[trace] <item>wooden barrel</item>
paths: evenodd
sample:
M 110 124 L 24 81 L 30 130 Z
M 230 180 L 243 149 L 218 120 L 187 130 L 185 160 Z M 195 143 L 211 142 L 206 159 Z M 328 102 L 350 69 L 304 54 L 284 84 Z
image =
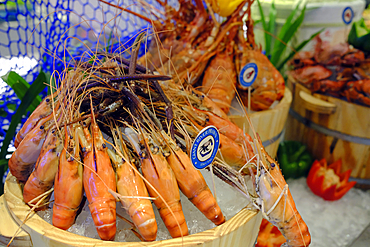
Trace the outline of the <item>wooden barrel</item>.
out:
M 0 246 L 6 246 L 12 238 L 15 233 L 16 233 L 18 229 L 18 225 L 14 223 L 13 219 L 8 210 L 4 194 L 3 196 L 0 196 L 0 217 L 1 221 L 0 228 Z M 29 234 L 24 231 L 25 230 L 20 229 L 16 236 L 13 240 L 11 246 L 26 247 L 31 247 L 32 243 Z
M 265 148 L 271 157 L 276 157 L 277 152 L 280 138 L 283 137 L 284 128 L 286 123 L 289 111 L 290 106 L 292 101 L 292 94 L 288 87 L 285 89 L 284 96 L 282 99 L 273 109 L 257 112 L 250 114 L 250 118 L 252 122 L 256 132 L 258 133 Z M 250 127 L 245 117 L 237 115 L 229 116 L 230 120 L 240 127 L 241 129 L 245 129 L 246 133 L 252 134 Z
M 116 242 L 106 241 L 84 237 L 59 229 L 46 222 L 36 214 L 32 214 L 22 227 L 22 235 L 17 237 L 14 246 L 18 246 L 19 241 L 23 240 L 27 242 L 23 246 L 35 246 L 39 247 L 48 246 L 123 246 L 159 246 L 163 247 L 178 246 L 202 246 L 206 247 L 227 246 L 253 247 L 256 240 L 262 218 L 261 213 L 244 208 L 232 218 L 221 225 L 209 230 L 199 233 L 180 238 L 150 242 Z M 5 198 L 7 210 L 0 210 L 0 220 L 1 218 L 0 231 L 1 234 L 6 233 L 7 235 L 1 238 L 7 240 L 11 238 L 17 228 L 23 222 L 31 208 L 24 203 L 21 188 L 14 176 L 9 173 L 5 183 Z M 13 220 L 3 220 L 12 218 Z
M 292 89 L 293 99 L 291 110 L 288 118 L 286 130 L 286 139 L 300 141 L 307 145 L 309 150 L 316 159 L 326 158 L 329 163 L 339 159 L 343 160 L 342 171 L 352 169 L 351 178 L 361 184 L 370 186 L 370 108 L 342 100 L 334 97 L 317 94 L 311 94 L 310 90 L 298 83 L 291 76 L 288 80 L 288 87 Z

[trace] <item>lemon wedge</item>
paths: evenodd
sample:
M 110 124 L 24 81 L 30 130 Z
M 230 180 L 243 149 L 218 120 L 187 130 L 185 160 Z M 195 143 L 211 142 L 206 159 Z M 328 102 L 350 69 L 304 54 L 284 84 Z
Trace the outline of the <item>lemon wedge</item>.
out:
M 230 15 L 234 12 L 237 7 L 243 0 L 210 0 L 213 11 L 217 13 L 221 16 L 226 17 Z

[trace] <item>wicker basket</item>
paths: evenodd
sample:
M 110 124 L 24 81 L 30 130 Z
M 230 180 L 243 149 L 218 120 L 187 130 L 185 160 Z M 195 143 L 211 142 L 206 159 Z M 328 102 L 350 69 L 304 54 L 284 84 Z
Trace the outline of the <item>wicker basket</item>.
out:
M 36 214 L 33 214 L 22 227 L 23 231 L 15 238 L 14 246 L 35 246 L 39 247 L 48 246 L 166 246 L 196 246 L 213 247 L 217 246 L 250 247 L 254 246 L 262 218 L 260 213 L 243 208 L 239 213 L 223 224 L 212 229 L 199 233 L 180 238 L 151 242 L 112 242 L 89 238 L 77 235 L 57 228 L 46 222 Z M 0 214 L 2 221 L 5 219 L 8 224 L 0 224 L 0 233 L 6 236 L 0 236 L 0 244 L 10 240 L 15 230 L 20 225 L 27 215 L 30 208 L 23 202 L 22 190 L 15 177 L 9 174 L 5 183 L 5 205 L 2 204 L 2 200 L 0 200 Z

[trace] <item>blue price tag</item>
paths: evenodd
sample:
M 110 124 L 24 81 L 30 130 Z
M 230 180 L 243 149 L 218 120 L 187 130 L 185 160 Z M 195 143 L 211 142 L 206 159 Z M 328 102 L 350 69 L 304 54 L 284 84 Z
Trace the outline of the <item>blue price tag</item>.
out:
M 354 15 L 354 13 L 351 7 L 346 7 L 343 11 L 342 15 L 342 19 L 345 24 L 347 25 L 351 23 L 353 19 Z
M 258 73 L 258 68 L 256 64 L 254 63 L 247 63 L 242 69 L 239 75 L 239 81 L 242 86 L 247 87 L 251 86 L 254 82 L 256 80 Z
M 205 128 L 197 135 L 191 148 L 191 162 L 193 163 L 194 167 L 198 169 L 202 169 L 206 167 L 212 163 L 217 153 L 220 144 L 219 133 L 217 129 L 213 126 L 209 126 Z

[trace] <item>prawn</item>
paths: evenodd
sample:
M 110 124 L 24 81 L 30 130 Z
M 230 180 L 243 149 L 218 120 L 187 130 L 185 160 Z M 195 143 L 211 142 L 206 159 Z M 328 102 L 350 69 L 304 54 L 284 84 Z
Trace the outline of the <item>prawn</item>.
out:
M 255 81 L 252 85 L 250 99 L 251 104 L 250 106 L 252 110 L 259 111 L 268 109 L 275 101 L 279 101 L 284 97 L 285 82 L 283 77 L 266 56 L 262 54 L 261 49 L 257 47 L 254 40 L 253 25 L 253 21 L 251 18 L 251 6 L 254 1 L 249 1 L 245 13 L 249 14 L 246 22 L 247 28 L 247 42 L 244 37 L 244 32 L 240 27 L 235 38 L 235 42 L 237 46 L 237 52 L 235 60 L 236 60 L 237 73 L 240 74 L 241 68 L 247 64 L 254 63 L 258 69 Z M 247 87 L 238 82 L 237 86 L 240 97 L 244 104 L 244 105 L 248 105 L 249 98 Z
M 9 161 L 9 167 L 10 171 L 20 182 L 25 183 L 32 172 L 34 165 L 37 160 L 39 156 L 45 139 L 50 127 L 54 122 L 52 113 L 46 117 L 41 119 L 36 125 L 25 137 L 14 152 L 11 157 Z
M 56 93 L 49 95 L 45 98 L 43 100 L 32 113 L 28 118 L 22 127 L 17 134 L 15 138 L 14 143 L 15 148 L 19 148 L 18 147 L 20 143 L 24 138 L 37 124 L 40 120 L 41 119 L 46 117 L 50 115 L 53 111 L 52 101 L 55 96 L 56 96 L 58 92 L 54 92 Z M 55 107 L 58 108 L 58 106 Z
M 213 58 L 205 71 L 203 80 L 202 82 L 203 90 L 207 95 L 210 98 L 226 113 L 228 113 L 232 101 L 235 95 L 236 80 L 236 76 L 235 67 L 233 64 L 233 56 L 230 51 L 225 49 L 225 51 L 217 53 L 215 57 Z
M 59 164 L 55 178 L 54 189 L 54 197 L 55 199 L 53 207 L 53 214 L 52 221 L 53 225 L 61 229 L 67 230 L 74 222 L 80 205 L 83 198 L 83 168 L 79 158 L 80 145 L 79 141 L 83 142 L 84 134 L 82 128 L 82 126 L 78 123 L 72 125 L 72 131 L 73 135 L 71 139 L 67 132 L 67 127 L 65 127 L 65 137 L 64 148 L 60 156 Z
M 25 202 L 28 203 L 37 197 L 49 190 L 53 186 L 54 182 L 55 176 L 57 172 L 59 161 L 59 155 L 63 148 L 62 141 L 57 135 L 55 129 L 49 131 L 44 142 L 39 156 L 36 163 L 35 170 L 33 171 L 25 184 L 23 191 L 23 197 Z
M 232 166 L 238 167 L 240 168 L 244 166 L 247 161 L 247 157 L 248 155 L 244 149 L 242 145 L 239 144 L 225 135 L 221 133 L 219 133 L 220 141 L 219 150 L 222 157 L 224 161 L 228 164 Z M 184 125 L 185 128 L 194 138 L 198 132 L 203 128 L 202 126 L 197 124 L 194 122 L 192 122 L 192 126 L 190 125 Z M 249 153 L 252 154 L 252 152 Z
M 261 141 L 258 139 L 257 148 L 259 145 L 261 153 L 261 167 L 262 165 L 260 176 L 256 178 L 256 188 L 261 200 L 260 205 L 264 217 L 277 227 L 286 239 L 286 246 L 308 246 L 312 240 L 307 226 L 303 220 L 296 207 L 288 186 L 282 174 L 278 163 L 269 156 L 262 145 Z
M 182 206 L 180 200 L 180 195 L 177 182 L 174 173 L 165 158 L 160 151 L 160 147 L 152 142 L 148 143 L 149 141 L 146 136 L 142 132 L 143 138 L 142 140 L 144 148 L 139 154 L 141 154 L 141 169 L 145 179 L 149 182 L 151 186 L 147 186 L 148 191 L 150 196 L 157 198 L 154 202 L 164 223 L 170 234 L 174 238 L 188 235 L 188 229 L 184 215 L 182 210 Z M 131 134 L 132 138 L 139 138 L 136 136 Z M 135 141 L 131 140 L 132 144 Z
M 199 170 L 196 170 L 192 164 L 188 155 L 183 151 L 164 133 L 161 134 L 168 143 L 167 145 L 169 154 L 166 159 L 171 168 L 174 173 L 180 189 L 187 198 L 210 220 L 215 224 L 219 225 L 225 222 L 225 219 L 217 202 L 211 192 L 202 175 Z
M 201 126 L 207 126 L 212 125 L 216 127 L 220 132 L 222 134 L 226 136 L 237 143 L 243 145 L 247 145 L 249 151 L 251 152 L 252 148 L 249 143 L 252 142 L 251 137 L 242 130 L 236 125 L 229 120 L 220 117 L 208 111 L 197 109 L 194 107 L 185 106 L 182 108 L 186 114 L 187 113 L 194 122 L 193 123 L 199 122 Z
M 116 191 L 116 185 L 115 174 L 108 155 L 106 145 L 99 127 L 96 122 L 92 105 L 91 106 L 91 112 L 92 116 L 91 127 L 92 137 L 86 125 L 84 128 L 86 142 L 81 145 L 84 152 L 84 158 L 83 185 L 89 205 L 89 208 L 99 235 L 102 240 L 113 240 L 116 233 L 116 200 L 109 190 Z
M 115 153 L 110 149 L 108 149 L 108 153 L 115 167 L 117 180 L 117 192 L 121 195 L 120 200 L 122 204 L 145 241 L 153 241 L 156 239 L 157 231 L 157 225 L 151 201 L 143 197 L 148 197 L 148 192 L 142 179 L 139 175 L 139 171 L 130 162 L 128 158 L 122 158 L 119 154 Z M 122 137 L 119 131 L 116 132 L 119 133 L 118 141 L 114 129 L 112 132 L 116 143 L 122 153 L 128 155 L 124 150 L 124 142 L 122 141 Z
M 254 63 L 258 66 L 258 71 L 255 83 L 252 84 L 251 89 L 251 109 L 256 111 L 265 110 L 269 108 L 277 99 L 279 101 L 284 97 L 285 83 L 284 79 L 280 73 L 272 64 L 267 57 L 258 50 L 246 49 L 243 53 L 247 58 L 246 63 Z M 240 96 L 244 104 L 247 105 L 248 103 L 248 92 L 245 87 L 238 83 L 238 85 Z
M 236 171 L 227 165 L 218 160 L 214 164 L 214 174 L 238 190 L 251 201 L 254 206 L 262 212 L 262 216 L 278 228 L 286 240 L 285 246 L 295 247 L 308 246 L 312 240 L 307 226 L 303 220 L 296 207 L 288 186 L 282 174 L 278 163 L 271 158 L 265 150 L 259 137 L 255 132 L 247 114 L 246 116 L 251 126 L 255 137 L 253 142 L 254 148 L 255 158 L 248 160 L 243 168 L 249 169 L 250 173 L 248 177 L 252 179 L 253 189 L 248 188 L 244 177 L 241 172 Z

